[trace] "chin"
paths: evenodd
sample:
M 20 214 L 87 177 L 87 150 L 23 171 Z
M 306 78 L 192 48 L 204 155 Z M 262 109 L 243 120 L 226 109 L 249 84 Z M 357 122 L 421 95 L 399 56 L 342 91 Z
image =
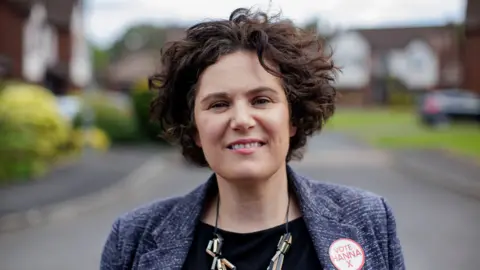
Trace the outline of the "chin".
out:
M 263 162 L 245 161 L 243 162 L 238 162 L 232 165 L 223 165 L 219 169 L 214 171 L 227 181 L 232 182 L 260 181 L 269 178 L 278 171 L 279 167 L 269 162 L 265 163 Z

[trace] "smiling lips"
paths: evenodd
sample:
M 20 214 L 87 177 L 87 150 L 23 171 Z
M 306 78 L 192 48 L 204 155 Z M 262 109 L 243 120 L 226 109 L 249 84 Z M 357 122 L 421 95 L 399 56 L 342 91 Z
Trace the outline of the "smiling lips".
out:
M 228 145 L 227 148 L 236 153 L 243 154 L 245 155 L 254 153 L 256 150 L 265 145 L 264 141 L 253 139 L 247 139 L 243 140 L 238 140 Z

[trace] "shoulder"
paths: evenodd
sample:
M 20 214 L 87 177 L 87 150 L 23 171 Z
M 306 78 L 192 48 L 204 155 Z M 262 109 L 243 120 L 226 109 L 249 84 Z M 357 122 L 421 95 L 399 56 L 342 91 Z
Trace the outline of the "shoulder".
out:
M 170 213 L 178 203 L 182 201 L 183 197 L 177 196 L 168 198 L 156 200 L 124 213 L 118 217 L 115 222 L 117 225 L 118 230 L 122 232 L 123 237 L 127 238 L 138 238 L 139 234 L 144 235 L 153 233 L 154 229 L 161 225 L 161 223 Z
M 385 220 L 392 210 L 385 198 L 373 192 L 365 190 L 360 188 L 332 183 L 318 181 L 303 177 L 304 183 L 309 191 L 309 196 L 314 203 L 318 206 L 326 207 L 329 211 L 331 215 L 335 215 L 335 218 L 348 223 L 357 223 L 361 221 L 368 221 L 364 219 L 367 216 L 369 221 L 378 221 Z
M 343 224 L 348 224 L 358 229 L 364 236 L 376 242 L 386 251 L 389 246 L 400 251 L 400 243 L 396 234 L 396 219 L 392 208 L 387 200 L 383 197 L 375 193 L 354 187 L 324 182 L 317 181 L 305 178 L 305 186 L 308 186 L 310 200 L 313 208 L 320 213 Z
M 385 264 L 389 266 L 388 269 L 404 269 L 403 255 L 400 241 L 397 235 L 396 221 L 391 207 L 385 198 L 375 193 L 358 188 L 331 183 L 317 181 L 302 177 L 300 178 L 304 200 L 310 204 L 309 208 L 313 212 L 333 220 L 339 224 L 344 224 L 355 228 L 361 238 L 371 246 L 375 246 L 375 252 L 383 254 Z M 320 218 L 317 222 L 324 222 Z
M 103 248 L 101 263 L 101 269 L 114 269 L 121 268 L 125 266 L 133 267 L 135 259 L 133 254 L 141 254 L 156 248 L 154 236 L 154 231 L 161 225 L 183 198 L 181 197 L 173 197 L 165 199 L 158 200 L 149 203 L 127 212 L 117 217 L 113 223 Z

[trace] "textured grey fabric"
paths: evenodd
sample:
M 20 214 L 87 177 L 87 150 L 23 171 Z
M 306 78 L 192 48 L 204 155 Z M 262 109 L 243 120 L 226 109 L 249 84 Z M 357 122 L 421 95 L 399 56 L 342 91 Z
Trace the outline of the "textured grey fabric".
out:
M 383 198 L 369 192 L 349 187 L 324 183 L 306 178 L 297 174 L 287 166 L 291 186 L 298 198 L 301 210 L 314 244 L 318 257 L 325 269 L 335 269 L 329 255 L 329 248 L 334 241 L 344 238 L 355 240 L 363 248 L 365 255 L 365 263 L 362 269 L 376 270 L 389 269 L 405 269 L 400 242 L 397 236 L 395 220 L 391 209 Z M 114 223 L 103 250 L 100 268 L 102 270 L 138 269 L 147 270 L 181 270 L 194 237 L 194 230 L 202 211 L 203 203 L 217 184 L 213 175 L 207 182 L 186 195 L 157 201 L 122 215 Z

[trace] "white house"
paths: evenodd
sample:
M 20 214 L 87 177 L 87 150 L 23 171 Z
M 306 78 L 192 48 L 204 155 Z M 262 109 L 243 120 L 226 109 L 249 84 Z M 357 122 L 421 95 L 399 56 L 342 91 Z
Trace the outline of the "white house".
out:
M 356 89 L 357 90 L 368 85 L 370 81 L 371 71 L 370 65 L 371 53 L 371 47 L 367 40 L 357 32 L 347 32 L 336 36 L 329 41 L 333 51 L 333 58 L 334 62 L 341 70 L 335 85 L 340 88 Z
M 384 98 L 388 98 L 387 79 L 393 77 L 400 81 L 407 89 L 418 92 L 438 88 L 456 87 L 461 81 L 461 71 L 458 35 L 457 29 L 451 25 L 444 26 L 366 29 L 352 29 L 338 33 L 330 39 L 329 44 L 333 50 L 333 59 L 335 64 L 341 68 L 341 72 L 338 76 L 336 86 L 341 96 L 340 102 L 352 103 L 365 105 L 380 102 L 385 102 Z
M 0 59 L 9 66 L 2 65 L 2 75 L 14 79 L 43 84 L 59 95 L 72 88 L 85 88 L 92 79 L 92 71 L 88 45 L 84 35 L 82 5 L 82 0 L 6 0 L 0 2 L 0 26 L 8 25 L 8 31 L 0 31 Z

